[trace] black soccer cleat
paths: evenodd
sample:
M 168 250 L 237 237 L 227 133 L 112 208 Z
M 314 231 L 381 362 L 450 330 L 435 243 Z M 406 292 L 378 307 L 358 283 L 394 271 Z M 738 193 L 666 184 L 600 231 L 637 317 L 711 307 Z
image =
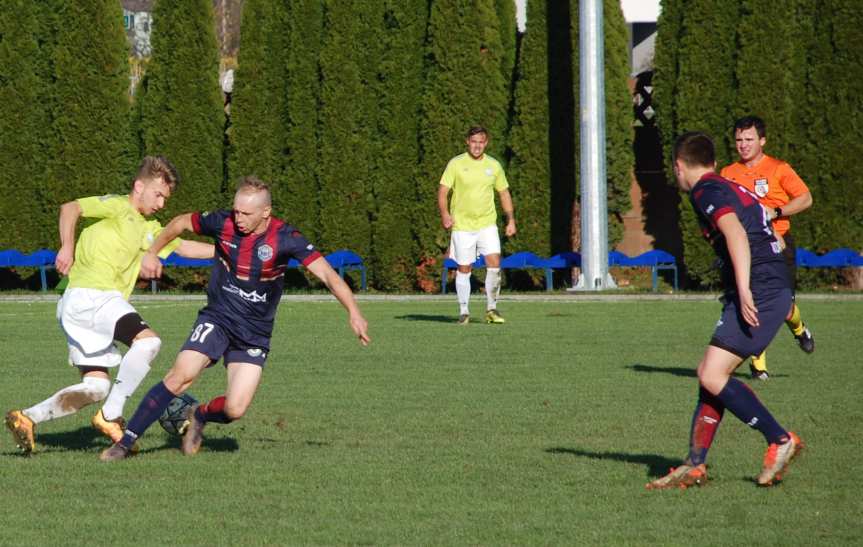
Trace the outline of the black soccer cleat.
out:
M 804 331 L 799 335 L 795 335 L 795 339 L 796 339 L 801 350 L 809 354 L 813 353 L 815 350 L 815 345 L 814 338 L 808 328 L 804 326 Z
M 750 363 L 749 367 L 750 371 L 750 375 L 752 379 L 758 380 L 765 381 L 769 380 L 769 374 L 767 370 L 760 370 L 756 368 Z

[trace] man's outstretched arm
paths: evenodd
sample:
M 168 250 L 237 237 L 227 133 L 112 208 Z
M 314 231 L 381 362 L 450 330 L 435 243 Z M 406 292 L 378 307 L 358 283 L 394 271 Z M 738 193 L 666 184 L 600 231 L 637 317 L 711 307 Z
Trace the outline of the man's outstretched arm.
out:
M 367 333 L 368 325 L 357 304 L 351 289 L 325 259 L 321 257 L 308 264 L 307 269 L 322 281 L 347 311 L 349 315 L 349 324 L 362 345 L 367 346 L 371 341 Z

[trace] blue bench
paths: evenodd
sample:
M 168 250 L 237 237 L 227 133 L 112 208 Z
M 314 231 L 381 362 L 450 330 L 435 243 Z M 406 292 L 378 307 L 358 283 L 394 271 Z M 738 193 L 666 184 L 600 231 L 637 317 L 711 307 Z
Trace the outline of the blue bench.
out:
M 651 268 L 652 289 L 655 293 L 658 289 L 658 272 L 661 270 L 669 270 L 673 271 L 673 285 L 675 292 L 678 288 L 678 271 L 675 257 L 669 253 L 661 250 L 651 250 L 634 257 L 630 257 L 617 251 L 609 251 L 609 266 L 628 267 L 647 267 Z
M 47 280 L 46 269 L 53 268 L 56 260 L 56 252 L 48 249 L 41 249 L 30 254 L 26 255 L 17 250 L 12 249 L 0 251 L 0 267 L 37 267 L 40 271 L 41 291 L 47 291 Z
M 798 267 L 815 268 L 834 268 L 857 267 L 863 267 L 863 256 L 853 250 L 846 248 L 841 248 L 832 250 L 822 255 L 818 255 L 808 250 L 799 247 L 796 251 L 796 264 Z
M 530 252 L 519 252 L 501 259 L 501 269 L 542 269 L 544 273 L 546 290 L 550 292 L 553 288 L 553 271 L 557 269 L 567 269 L 575 267 L 581 267 L 581 255 L 577 252 L 568 252 L 560 253 L 549 258 L 542 258 Z M 651 250 L 635 257 L 630 257 L 618 251 L 610 251 L 608 265 L 622 267 L 650 267 L 652 274 L 652 288 L 654 292 L 658 290 L 658 271 L 663 270 L 673 270 L 673 282 L 674 290 L 678 290 L 678 272 L 675 257 L 669 253 L 659 250 Z M 449 270 L 457 268 L 457 264 L 452 258 L 446 258 L 443 263 L 441 277 L 441 291 L 444 295 L 447 291 L 446 284 Z M 474 269 L 485 267 L 484 257 L 480 256 L 473 265 Z

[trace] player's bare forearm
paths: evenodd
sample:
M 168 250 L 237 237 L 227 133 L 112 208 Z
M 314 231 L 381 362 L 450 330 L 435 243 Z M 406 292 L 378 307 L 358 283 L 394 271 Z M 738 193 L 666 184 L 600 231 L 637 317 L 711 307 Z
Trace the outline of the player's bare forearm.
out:
M 71 201 L 61 205 L 58 222 L 61 247 L 55 260 L 55 266 L 58 272 L 64 275 L 68 274 L 74 261 L 75 231 L 77 223 L 82 213 L 80 205 L 75 201 Z
M 362 345 L 368 345 L 371 341 L 367 333 L 368 325 L 358 306 L 350 288 L 324 258 L 319 258 L 307 266 L 308 270 L 321 280 L 334 296 L 348 312 L 350 325 Z
M 448 196 L 450 188 L 442 184 L 439 187 L 437 199 L 442 225 L 445 229 L 449 230 L 453 226 L 453 221 L 448 209 Z
M 515 235 L 517 231 L 514 214 L 514 207 L 510 192 L 506 189 L 499 191 L 499 196 L 504 217 L 506 222 L 505 229 L 505 234 L 507 237 L 511 237 Z
M 188 258 L 197 258 L 201 259 L 212 258 L 215 253 L 215 248 L 213 244 L 192 240 L 182 240 L 179 246 L 175 251 L 179 255 Z
M 186 213 L 174 217 L 163 229 L 159 234 L 151 246 L 148 252 L 156 255 L 169 243 L 186 231 L 193 231 L 193 227 L 191 219 L 193 213 Z
M 173 218 L 163 229 L 156 238 L 148 250 L 141 258 L 140 276 L 143 278 L 160 278 L 162 270 L 162 265 L 158 257 L 158 253 L 169 243 L 185 231 L 192 231 L 191 213 L 186 213 Z M 180 254 L 191 258 L 199 258 L 197 257 Z

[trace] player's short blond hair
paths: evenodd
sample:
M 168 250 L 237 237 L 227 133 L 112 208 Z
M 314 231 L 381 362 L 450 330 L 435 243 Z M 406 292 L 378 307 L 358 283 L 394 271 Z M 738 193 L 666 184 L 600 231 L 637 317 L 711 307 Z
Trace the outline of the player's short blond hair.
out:
M 169 187 L 173 193 L 180 181 L 180 178 L 175 166 L 169 160 L 163 156 L 145 156 L 140 164 L 136 175 L 135 180 L 145 180 L 149 181 L 161 178 Z
M 239 180 L 237 187 L 236 194 L 251 192 L 255 193 L 259 192 L 263 192 L 265 196 L 265 205 L 270 206 L 272 201 L 271 194 L 270 185 L 254 175 L 248 175 Z

